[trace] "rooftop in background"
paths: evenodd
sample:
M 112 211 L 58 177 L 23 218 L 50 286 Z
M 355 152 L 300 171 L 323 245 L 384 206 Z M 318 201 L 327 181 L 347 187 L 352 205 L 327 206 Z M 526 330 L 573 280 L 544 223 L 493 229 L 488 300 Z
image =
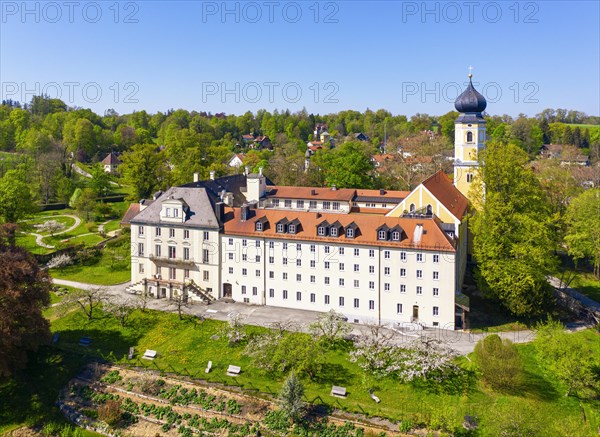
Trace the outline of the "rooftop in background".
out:
M 453 184 L 449 177 L 444 172 L 440 170 L 425 180 L 422 184 L 429 191 L 449 210 L 452 215 L 461 220 L 466 212 L 468 205 L 468 200 Z

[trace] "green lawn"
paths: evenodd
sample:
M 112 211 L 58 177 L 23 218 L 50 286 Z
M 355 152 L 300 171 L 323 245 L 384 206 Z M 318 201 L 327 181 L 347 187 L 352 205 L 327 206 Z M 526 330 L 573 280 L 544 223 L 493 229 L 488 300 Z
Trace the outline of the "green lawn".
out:
M 47 249 L 37 245 L 35 236 L 21 233 L 17 233 L 16 240 L 17 245 L 24 248 L 28 251 L 33 254 L 46 254 L 54 251 L 54 249 Z
M 104 232 L 107 233 L 115 230 L 120 229 L 121 225 L 120 224 L 121 219 L 115 219 L 117 220 L 113 220 L 105 224 L 104 228 Z
M 600 302 L 600 280 L 596 279 L 592 273 L 586 272 L 577 272 L 575 277 L 572 283 L 571 282 L 571 287 L 576 289 L 583 294 L 589 297 L 597 302 Z
M 104 250 L 99 258 L 88 261 L 84 264 L 67 266 L 61 269 L 50 269 L 51 276 L 60 279 L 82 282 L 101 285 L 113 285 L 129 281 L 131 277 L 130 262 L 128 258 L 118 262 L 114 260 L 114 256 L 109 250 Z
M 498 422 L 511 419 L 509 411 L 498 418 L 497 411 L 514 409 L 531 413 L 539 423 L 540 435 L 564 435 L 562 428 L 566 422 L 583 429 L 595 430 L 600 424 L 599 402 L 581 402 L 587 415 L 588 425 L 581 423 L 581 410 L 577 399 L 563 396 L 564 388 L 549 374 L 545 374 L 540 367 L 532 345 L 518 345 L 519 350 L 523 358 L 525 375 L 523 385 L 508 393 L 497 393 L 483 386 L 472 377 L 458 383 L 419 385 L 402 384 L 391 378 L 376 380 L 366 374 L 355 364 L 349 362 L 347 352 L 340 349 L 326 352 L 326 365 L 315 381 L 306 381 L 306 397 L 309 401 L 364 414 L 429 423 L 445 418 L 455 425 L 460 425 L 465 414 L 475 414 L 481 419 L 482 435 L 498 435 Z M 193 317 L 180 322 L 176 315 L 152 311 L 134 313 L 128 326 L 122 329 L 115 320 L 99 313 L 96 319 L 89 322 L 79 310 L 52 322 L 52 330 L 60 332 L 59 346 L 68 351 L 80 351 L 122 362 L 130 346 L 134 346 L 139 355 L 146 349 L 158 350 L 159 357 L 152 362 L 134 358 L 134 364 L 168 372 L 173 372 L 231 385 L 238 385 L 248 390 L 275 394 L 279 392 L 283 376 L 268 374 L 254 367 L 249 357 L 245 356 L 243 346 L 229 347 L 224 339 L 215 339 L 223 322 L 208 320 L 201 322 Z M 587 338 L 600 355 L 600 343 L 595 332 L 589 330 L 574 334 Z M 329 393 L 333 384 L 347 387 L 348 399 L 332 398 Z M 231 364 L 242 366 L 242 373 L 236 379 L 225 376 L 226 367 Z M 85 349 L 77 344 L 82 335 L 92 337 L 92 345 Z M 382 402 L 376 405 L 369 396 L 368 388 L 373 388 Z M 209 360 L 213 362 L 212 373 L 206 374 L 204 370 Z M 250 332 L 259 332 L 264 328 L 250 327 Z M 473 366 L 467 360 L 462 359 L 466 366 Z
M 51 220 L 55 220 L 63 225 L 65 230 L 69 228 L 75 224 L 75 219 L 70 217 L 64 216 L 53 215 L 52 217 L 42 217 L 29 220 L 23 223 L 32 232 L 38 233 L 42 235 L 51 235 L 47 232 L 41 232 L 35 228 L 35 225 L 44 223 Z

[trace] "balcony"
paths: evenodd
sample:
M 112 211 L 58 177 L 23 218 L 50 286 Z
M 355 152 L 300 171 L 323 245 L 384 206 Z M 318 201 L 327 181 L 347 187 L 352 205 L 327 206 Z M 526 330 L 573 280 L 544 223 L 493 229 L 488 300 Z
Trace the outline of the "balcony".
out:
M 170 258 L 166 256 L 158 256 L 154 254 L 150 254 L 149 257 L 150 260 L 158 264 L 176 265 L 185 266 L 192 266 L 196 264 L 192 258 L 188 259 L 178 258 Z

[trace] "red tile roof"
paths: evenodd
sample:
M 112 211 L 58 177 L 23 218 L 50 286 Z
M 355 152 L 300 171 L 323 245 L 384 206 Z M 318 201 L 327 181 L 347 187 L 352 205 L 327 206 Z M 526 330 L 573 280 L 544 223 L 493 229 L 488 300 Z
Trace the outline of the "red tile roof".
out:
M 130 224 L 131 219 L 133 219 L 140 211 L 140 204 L 138 203 L 131 203 L 129 207 L 120 223 L 126 225 Z
M 117 155 L 113 152 L 111 152 L 106 156 L 102 162 L 102 164 L 107 165 L 117 165 L 121 163 L 121 161 Z
M 240 208 L 227 208 L 225 217 L 224 230 L 224 235 L 238 235 L 243 236 L 277 238 L 293 240 L 323 242 L 330 242 L 334 244 L 346 244 L 380 246 L 454 252 L 455 248 L 452 241 L 441 228 L 435 219 L 389 217 L 372 214 L 322 214 L 311 212 L 303 212 L 263 209 L 251 210 L 251 217 L 245 221 L 240 221 L 241 213 Z M 352 223 L 357 224 L 359 231 L 354 238 L 346 238 L 345 234 L 338 237 L 324 236 L 317 236 L 317 225 L 326 220 L 329 223 L 339 222 L 344 228 Z M 401 242 L 377 240 L 377 229 L 384 224 L 391 228 L 399 224 L 406 234 Z M 290 221 L 298 219 L 301 224 L 296 234 L 282 233 L 276 233 L 276 223 L 285 218 Z M 423 226 L 423 232 L 420 243 L 415 245 L 413 239 L 415 228 L 419 224 Z M 264 231 L 255 231 L 255 221 L 265 218 L 268 220 L 269 224 Z
M 347 189 L 341 188 L 334 190 L 330 188 L 299 187 L 289 186 L 272 186 L 266 197 L 275 198 L 297 199 L 314 200 L 346 201 L 349 202 L 353 200 L 356 190 L 354 189 Z
M 430 191 L 434 197 L 435 197 L 456 217 L 461 220 L 466 212 L 468 205 L 468 200 L 453 184 L 449 177 L 444 172 L 440 170 L 422 182 L 422 185 Z

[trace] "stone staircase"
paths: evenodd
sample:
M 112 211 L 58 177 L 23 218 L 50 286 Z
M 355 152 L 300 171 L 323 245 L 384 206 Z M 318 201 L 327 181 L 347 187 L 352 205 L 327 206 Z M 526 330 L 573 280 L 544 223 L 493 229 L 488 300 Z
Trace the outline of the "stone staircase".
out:
M 201 299 L 204 303 L 209 304 L 215 301 L 215 298 L 195 284 L 193 281 L 192 281 L 185 285 L 185 291 L 190 292 Z

